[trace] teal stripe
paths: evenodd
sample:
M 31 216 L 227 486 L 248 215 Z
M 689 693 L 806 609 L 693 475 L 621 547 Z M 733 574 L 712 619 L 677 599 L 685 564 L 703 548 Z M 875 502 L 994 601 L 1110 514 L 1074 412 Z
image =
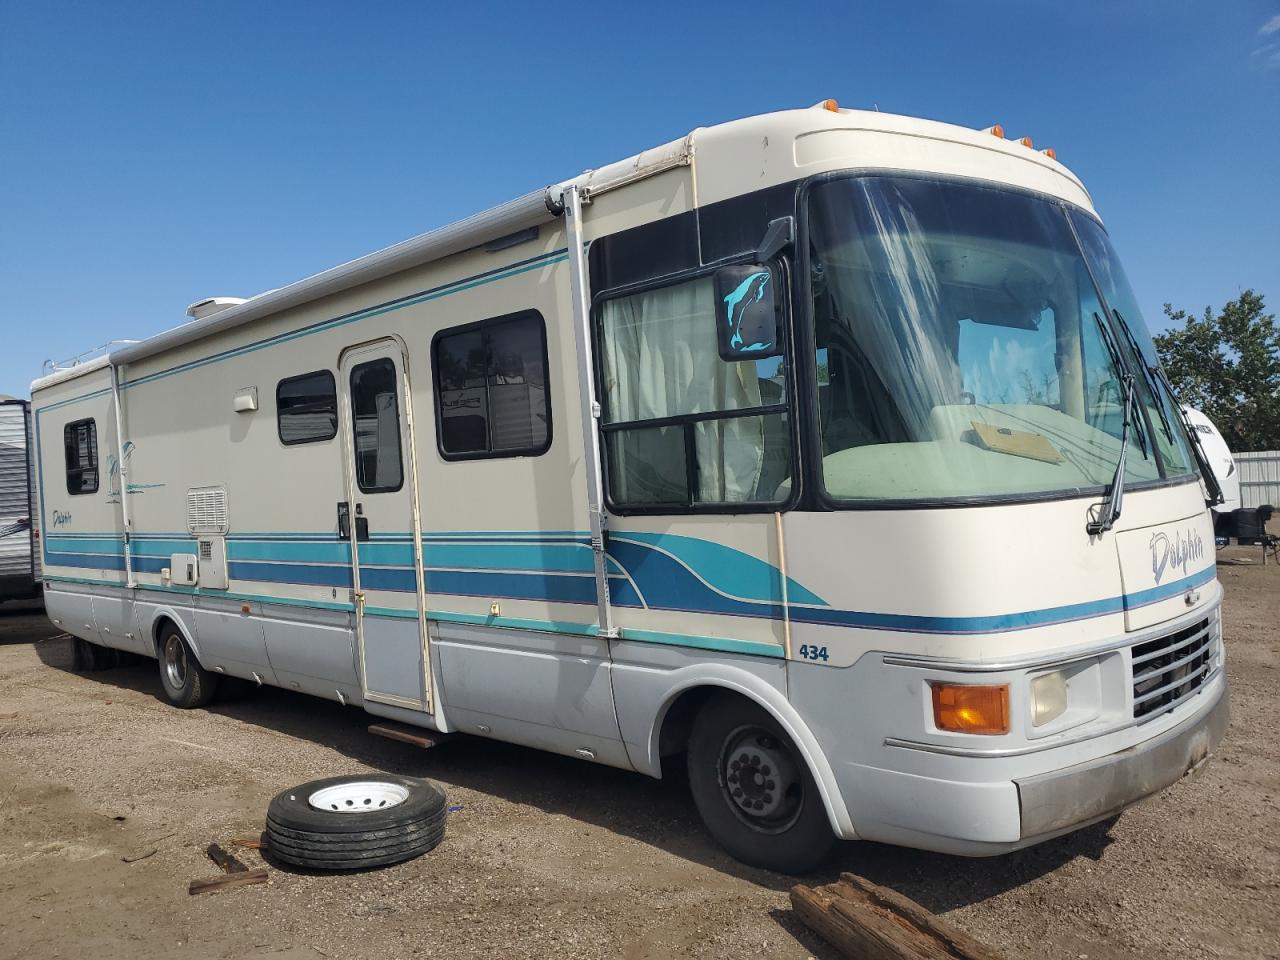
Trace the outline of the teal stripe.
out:
M 217 363 L 222 361 L 293 341 L 311 335 L 391 313 L 407 307 L 427 302 L 567 261 L 567 251 L 555 251 L 518 267 L 500 272 L 454 282 L 393 303 L 322 322 L 303 329 L 264 340 L 122 383 L 123 390 Z
M 132 380 L 120 383 L 122 390 L 216 363 L 239 356 L 367 319 L 385 315 L 407 307 L 435 300 L 567 261 L 567 250 L 558 250 L 491 272 L 476 275 L 423 291 L 418 294 L 391 303 L 335 318 L 289 333 L 266 339 Z M 39 414 L 86 400 L 110 394 L 110 388 L 104 388 L 79 396 L 42 406 L 34 411 L 38 425 Z
M 621 639 L 697 648 L 725 652 L 741 653 L 782 659 L 785 655 L 784 645 L 766 642 L 738 640 L 737 639 L 664 633 L 654 631 L 623 628 Z
M 238 593 L 220 590 L 205 590 L 201 588 L 170 585 L 148 585 L 138 588 L 144 592 L 157 592 L 191 596 L 206 596 L 217 599 L 226 599 L 296 607 L 313 608 L 342 611 L 354 611 L 354 605 L 350 603 L 335 603 L 312 600 L 303 600 L 264 595 Z M 43 580 L 88 585 L 103 585 L 125 589 L 123 581 L 101 580 L 60 576 L 46 576 Z
M 227 546 L 229 559 L 246 561 L 323 562 L 350 564 L 351 560 L 349 544 L 341 541 L 289 542 L 249 542 L 238 540 L 229 540 Z M 361 554 L 370 553 L 388 548 L 381 546 L 361 545 Z M 412 563 L 411 550 L 406 550 L 409 556 L 405 563 Z
M 132 553 L 139 556 L 166 557 L 175 553 L 195 553 L 198 545 L 194 539 L 182 540 L 157 540 L 131 540 L 130 547 Z
M 441 621 L 467 624 L 531 630 L 586 636 L 596 636 L 599 632 L 595 625 L 572 622 L 477 615 L 433 610 L 428 612 L 428 619 Z
M 109 388 L 104 388 L 87 394 L 46 405 L 35 411 L 37 417 L 41 413 L 53 410 L 75 403 L 107 395 L 111 392 Z M 103 367 L 100 372 L 107 372 L 109 368 Z
M 366 616 L 384 617 L 406 619 L 419 619 L 419 614 L 416 609 L 384 608 L 386 607 L 365 606 L 364 611 Z
M 714 637 L 675 634 L 653 631 L 624 629 L 622 639 L 718 651 L 751 654 L 775 658 L 783 657 L 783 647 L 774 644 Z M 429 620 L 516 629 L 523 629 L 582 636 L 597 636 L 596 625 L 571 622 L 507 617 L 497 617 L 432 610 L 428 614 Z M 202 591 L 199 587 L 147 586 L 141 590 L 196 596 L 205 595 L 211 597 L 278 605 L 348 611 L 354 610 L 353 605 L 219 591 Z M 417 611 L 367 606 L 365 610 L 366 615 L 411 619 L 419 617 Z M 54 576 L 46 580 L 89 585 L 104 585 L 123 588 L 122 582 Z
M 781 603 L 781 571 L 773 565 L 750 554 L 709 540 L 670 534 L 617 531 L 609 534 L 611 540 L 636 543 L 664 551 L 686 566 L 713 588 L 727 596 L 750 601 Z M 826 602 L 793 579 L 787 578 L 789 603 L 827 606 Z
M 563 544 L 460 544 L 428 543 L 425 548 L 425 564 L 434 568 L 533 570 L 576 572 L 591 572 L 594 568 L 594 554 L 589 545 Z M 620 569 L 614 564 L 611 569 L 617 573 Z
M 52 548 L 59 552 L 85 553 L 111 555 L 122 555 L 122 541 L 114 538 L 48 537 L 49 542 Z

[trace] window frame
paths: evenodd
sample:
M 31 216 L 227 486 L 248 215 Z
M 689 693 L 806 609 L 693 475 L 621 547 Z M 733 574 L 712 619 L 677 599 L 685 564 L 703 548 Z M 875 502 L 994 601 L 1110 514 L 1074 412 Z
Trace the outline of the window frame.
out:
M 1014 504 L 1095 500 L 1106 492 L 1107 486 L 1076 487 L 1029 493 L 902 499 L 844 499 L 831 496 L 826 489 L 823 468 L 821 427 L 818 417 L 815 330 L 810 275 L 810 195 L 816 186 L 834 180 L 882 177 L 981 186 L 1039 199 L 1061 208 L 1069 224 L 1069 211 L 1075 211 L 1096 222 L 1109 237 L 1109 232 L 1097 214 L 1053 194 L 986 178 L 880 167 L 853 167 L 827 171 L 801 180 L 797 200 L 797 237 L 795 245 L 795 272 L 800 284 L 795 292 L 803 357 L 796 364 L 803 368 L 804 387 L 802 420 L 803 446 L 807 454 L 804 480 L 810 481 L 811 508 L 825 512 L 929 509 L 955 509 Z M 1124 484 L 1126 494 L 1199 483 L 1199 474 L 1195 473 Z M 1100 303 L 1106 303 L 1095 283 Z
M 549 450 L 553 441 L 553 402 L 550 373 L 550 361 L 546 322 L 541 312 L 534 307 L 442 329 L 433 334 L 429 347 L 432 383 L 431 388 L 435 418 L 435 435 L 437 452 L 445 462 L 456 462 L 540 457 Z M 482 338 L 487 328 L 517 321 L 524 319 L 536 319 L 542 351 L 543 380 L 546 397 L 546 433 L 542 444 L 518 448 L 493 449 L 489 413 L 490 407 L 486 409 L 486 435 L 488 446 L 486 450 L 451 452 L 444 447 L 441 387 L 438 358 L 438 343 L 445 338 L 480 330 Z M 485 374 L 486 397 L 488 395 L 490 372 L 487 358 Z
M 73 496 L 90 495 L 98 493 L 100 489 L 100 463 L 98 447 L 98 432 L 96 426 L 96 418 L 91 417 L 69 422 L 64 425 L 63 437 L 64 463 L 67 494 Z M 73 468 L 68 459 L 68 442 L 72 431 L 87 425 L 91 431 L 89 449 L 92 455 L 92 466 Z M 93 485 L 91 489 L 72 489 L 71 482 L 73 472 L 82 477 L 91 470 L 93 475 Z
M 336 378 L 332 370 L 325 368 L 284 378 L 278 381 L 275 392 L 277 433 L 282 445 L 289 446 L 328 442 L 337 436 L 340 416 L 336 382 Z M 290 383 L 315 377 L 327 374 L 331 385 L 333 398 L 334 420 L 333 432 L 324 437 L 310 437 L 302 439 L 286 440 L 283 435 L 280 406 L 281 388 Z
M 400 388 L 403 374 L 400 364 L 390 356 L 376 356 L 366 360 L 353 364 L 348 373 L 346 387 L 348 394 L 348 403 L 351 413 L 351 453 L 353 473 L 358 490 L 364 494 L 377 494 L 396 493 L 404 488 L 406 468 L 404 430 L 400 402 L 404 395 Z M 393 486 L 383 486 L 365 487 L 361 478 L 357 417 L 354 400 L 354 389 L 353 380 L 357 370 L 380 363 L 387 363 L 391 365 L 396 387 L 394 395 L 396 400 L 396 434 L 400 473 L 398 485 Z
M 747 251 L 703 265 L 605 289 L 593 294 L 590 311 L 595 387 L 602 414 L 597 420 L 604 501 L 609 512 L 619 516 L 666 516 L 756 514 L 779 513 L 796 508 L 805 487 L 801 456 L 801 430 L 797 423 L 795 342 L 793 316 L 793 269 L 786 256 L 780 255 L 763 262 L 777 273 L 782 319 L 782 359 L 787 371 L 785 395 L 782 403 L 630 421 L 608 422 L 608 397 L 604 385 L 604 346 L 603 307 L 608 301 L 690 282 L 714 275 L 722 267 L 761 262 L 754 251 Z M 696 457 L 689 456 L 692 427 L 698 423 L 772 415 L 783 415 L 788 428 L 792 486 L 786 499 L 765 501 L 695 501 Z M 655 428 L 678 425 L 684 430 L 687 503 L 620 503 L 613 496 L 606 434 L 625 430 Z

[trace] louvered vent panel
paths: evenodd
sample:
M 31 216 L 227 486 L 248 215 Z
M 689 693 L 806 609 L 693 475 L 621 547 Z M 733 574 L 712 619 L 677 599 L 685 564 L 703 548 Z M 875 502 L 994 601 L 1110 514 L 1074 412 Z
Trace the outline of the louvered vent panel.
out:
M 191 533 L 204 533 L 225 534 L 228 529 L 227 497 L 225 489 L 218 487 L 192 489 L 188 491 L 188 526 Z

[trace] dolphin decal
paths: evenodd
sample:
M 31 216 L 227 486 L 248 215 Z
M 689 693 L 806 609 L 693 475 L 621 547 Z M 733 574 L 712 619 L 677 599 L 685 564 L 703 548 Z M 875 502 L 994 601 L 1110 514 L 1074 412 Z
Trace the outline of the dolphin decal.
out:
M 731 333 L 728 342 L 729 347 L 736 352 L 761 352 L 769 350 L 774 346 L 772 341 L 758 341 L 745 345 L 741 328 L 743 314 L 751 305 L 762 301 L 770 279 L 770 273 L 766 271 L 758 271 L 749 275 L 732 291 L 724 297 L 728 322 Z

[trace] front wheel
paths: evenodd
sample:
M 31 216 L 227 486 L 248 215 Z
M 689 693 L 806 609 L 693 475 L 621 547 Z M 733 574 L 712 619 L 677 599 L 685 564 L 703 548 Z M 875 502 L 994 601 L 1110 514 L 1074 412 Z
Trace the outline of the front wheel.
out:
M 688 752 L 688 772 L 693 799 L 709 832 L 736 859 L 750 865 L 790 874 L 807 872 L 822 863 L 830 853 L 836 840 L 811 773 L 793 742 L 769 714 L 752 702 L 727 694 L 706 702 L 695 719 Z
M 216 693 L 219 676 L 205 670 L 198 661 L 180 632 L 174 624 L 167 624 L 160 633 L 159 666 L 163 691 L 169 702 L 178 707 L 188 709 L 203 706 L 210 702 Z

